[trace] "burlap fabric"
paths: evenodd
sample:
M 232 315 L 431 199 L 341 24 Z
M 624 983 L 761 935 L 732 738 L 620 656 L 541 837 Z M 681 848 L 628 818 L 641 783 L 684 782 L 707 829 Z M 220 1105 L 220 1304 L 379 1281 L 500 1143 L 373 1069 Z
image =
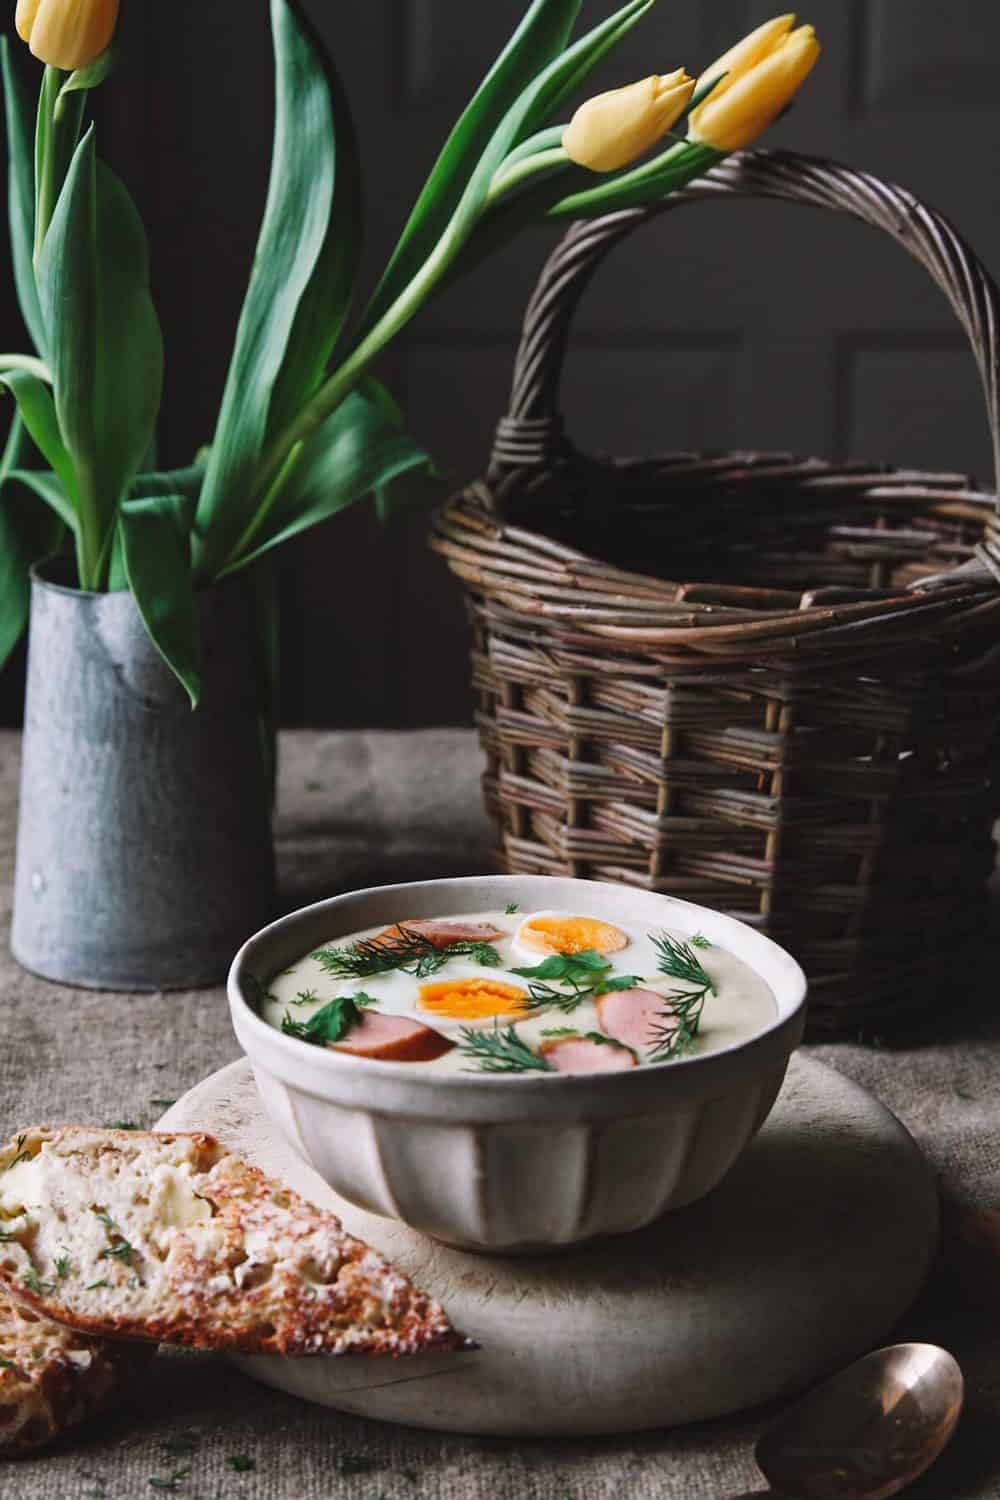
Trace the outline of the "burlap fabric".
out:
M 766 1413 L 682 1430 L 584 1442 L 522 1442 L 453 1437 L 382 1426 L 311 1407 L 258 1387 L 217 1359 L 174 1353 L 160 1356 L 119 1413 L 46 1458 L 0 1466 L 0 1494 L 24 1500 L 150 1496 L 165 1492 L 188 1497 L 238 1496 L 250 1500 L 627 1500 L 735 1500 L 766 1489 L 752 1461 L 752 1444 Z M 898 1336 L 944 1341 L 960 1359 L 968 1380 L 967 1412 L 952 1449 L 910 1494 L 942 1500 L 1000 1500 L 1000 1292 L 1000 1254 L 957 1250 L 956 1212 L 1000 1204 L 1000 1018 L 994 977 L 976 998 L 954 993 L 917 1033 L 811 1049 L 877 1093 L 912 1130 L 939 1172 L 950 1211 L 945 1258 L 920 1305 L 907 1318 Z M 488 869 L 491 832 L 480 807 L 478 750 L 464 730 L 411 733 L 297 733 L 283 737 L 278 819 L 282 896 L 285 907 L 361 885 Z M 153 1123 L 165 1104 L 238 1054 L 221 991 L 145 996 L 105 996 L 55 987 L 22 972 L 4 951 L 1 955 L 0 1129 L 53 1121 Z M 0 735 L 0 841 L 4 919 L 8 922 L 16 814 L 18 739 Z

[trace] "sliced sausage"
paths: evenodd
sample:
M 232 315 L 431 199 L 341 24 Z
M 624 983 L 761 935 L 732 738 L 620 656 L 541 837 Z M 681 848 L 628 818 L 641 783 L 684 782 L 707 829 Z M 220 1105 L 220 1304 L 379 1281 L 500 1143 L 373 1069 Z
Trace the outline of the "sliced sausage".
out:
M 456 942 L 491 942 L 508 935 L 487 922 L 427 919 L 415 919 L 402 922 L 380 934 L 378 940 L 396 941 L 404 931 L 423 938 L 436 948 L 445 948 Z
M 539 1049 L 540 1053 L 555 1071 L 578 1074 L 622 1071 L 637 1066 L 637 1060 L 627 1048 L 611 1042 L 598 1042 L 587 1037 L 570 1037 L 546 1042 Z
M 602 1030 L 610 1036 L 632 1048 L 642 1050 L 655 1045 L 665 1002 L 664 996 L 652 991 L 637 987 L 628 990 L 610 991 L 597 999 L 596 1006 L 599 1024 Z
M 417 1062 L 431 1061 L 451 1050 L 453 1044 L 438 1032 L 407 1017 L 380 1013 L 366 1010 L 362 1014 L 361 1020 L 350 1029 L 343 1041 L 326 1044 L 332 1049 L 355 1056 L 384 1061 Z

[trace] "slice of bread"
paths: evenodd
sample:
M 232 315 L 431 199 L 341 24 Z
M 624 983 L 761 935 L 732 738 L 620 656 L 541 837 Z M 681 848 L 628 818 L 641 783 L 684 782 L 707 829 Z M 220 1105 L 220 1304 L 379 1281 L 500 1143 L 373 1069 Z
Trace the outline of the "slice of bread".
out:
M 211 1135 L 108 1130 L 71 1126 L 27 1129 L 0 1153 L 0 1283 L 22 1304 L 82 1332 L 208 1348 L 298 1356 L 355 1352 L 398 1355 L 465 1346 L 442 1309 L 364 1244 L 346 1233 L 335 1215 L 322 1211 L 223 1148 Z
M 0 1458 L 22 1457 L 47 1445 L 68 1428 L 81 1423 L 106 1407 L 119 1389 L 126 1385 L 156 1351 L 147 1346 L 93 1339 L 37 1315 L 0 1292 Z

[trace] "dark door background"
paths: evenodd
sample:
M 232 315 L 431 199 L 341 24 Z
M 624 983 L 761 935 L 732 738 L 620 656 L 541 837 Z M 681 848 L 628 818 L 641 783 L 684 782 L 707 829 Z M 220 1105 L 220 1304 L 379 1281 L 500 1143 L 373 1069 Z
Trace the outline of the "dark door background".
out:
M 570 430 L 593 447 L 637 453 L 677 446 L 771 447 L 986 472 L 988 447 L 972 362 L 942 300 L 916 267 L 866 229 L 814 211 L 775 205 L 719 204 L 674 214 L 621 249 L 595 281 L 579 319 L 564 394 Z M 167 342 L 168 381 L 160 446 L 166 463 L 184 463 L 209 439 L 266 188 L 272 105 L 267 0 L 124 0 L 135 39 L 129 68 L 110 82 L 100 103 L 101 145 L 133 188 L 150 229 L 157 300 Z M 982 0 L 812 0 L 801 17 L 817 24 L 826 51 L 802 101 L 769 141 L 843 159 L 906 185 L 951 216 L 992 268 L 1000 268 L 1000 10 Z M 281 557 L 284 649 L 283 717 L 288 723 L 404 725 L 463 721 L 468 715 L 462 606 L 452 579 L 424 547 L 425 513 L 416 512 L 383 534 L 365 505 L 287 548 Z M 366 170 L 368 274 L 374 276 L 451 121 L 520 15 L 523 0 L 304 0 L 347 80 L 361 135 Z M 504 400 L 520 313 L 551 236 L 538 231 L 458 286 L 411 327 L 380 372 L 408 406 L 413 425 L 457 485 L 481 469 Z M 771 10 L 744 0 L 663 1 L 598 75 L 601 88 L 684 63 L 694 72 Z M 5 266 L 0 266 L 0 320 L 5 349 L 24 344 Z M 21 666 L 14 662 L 0 682 L 0 717 L 17 720 Z M 585 22 L 611 11 L 611 0 L 584 0 Z

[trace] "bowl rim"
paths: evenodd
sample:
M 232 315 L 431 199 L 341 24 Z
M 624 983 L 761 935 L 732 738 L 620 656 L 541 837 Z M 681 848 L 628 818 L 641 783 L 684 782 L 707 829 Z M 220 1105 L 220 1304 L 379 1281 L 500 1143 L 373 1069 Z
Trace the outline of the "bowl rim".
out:
M 711 908 L 660 893 L 604 882 L 540 875 L 485 874 L 408 882 L 350 890 L 296 909 L 271 922 L 247 939 L 234 957 L 227 980 L 227 993 L 236 1037 L 249 1055 L 241 1034 L 244 1029 L 267 1050 L 287 1060 L 327 1074 L 331 1081 L 363 1077 L 396 1082 L 449 1094 L 460 1091 L 492 1089 L 570 1093 L 626 1080 L 688 1073 L 742 1057 L 783 1031 L 801 1030 L 808 989 L 806 975 L 797 961 L 778 943 L 738 919 Z M 611 892 L 619 898 L 656 898 L 673 912 L 703 920 L 677 924 L 687 935 L 708 926 L 732 936 L 735 942 L 718 944 L 765 977 L 739 945 L 748 946 L 771 959 L 780 972 L 787 994 L 781 995 L 770 978 L 765 979 L 774 995 L 778 1011 L 773 1022 L 729 1046 L 673 1060 L 643 1064 L 640 1068 L 607 1074 L 533 1073 L 499 1075 L 473 1071 L 463 1072 L 422 1071 L 411 1063 L 356 1058 L 327 1048 L 312 1047 L 284 1033 L 258 1015 L 244 990 L 246 977 L 267 983 L 276 970 L 263 977 L 249 967 L 255 957 L 283 934 L 316 921 L 321 913 L 334 913 L 355 903 L 382 895 L 388 900 L 403 894 L 449 892 L 449 901 L 441 917 L 463 910 L 450 893 L 485 885 L 510 894 L 541 882 Z M 562 909 L 557 901 L 532 906 L 533 911 Z M 348 936 L 353 929 L 349 925 L 340 936 Z M 678 928 L 665 918 L 663 926 Z

